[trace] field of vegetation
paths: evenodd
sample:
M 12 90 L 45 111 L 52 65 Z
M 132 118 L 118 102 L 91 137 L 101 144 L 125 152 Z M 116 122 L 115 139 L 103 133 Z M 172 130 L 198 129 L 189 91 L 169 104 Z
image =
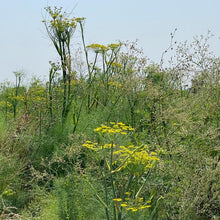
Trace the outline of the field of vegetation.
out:
M 191 43 L 176 43 L 174 33 L 171 36 L 170 45 L 162 55 L 160 64 L 152 63 L 146 58 L 135 42 L 119 42 L 106 45 L 96 44 L 86 45 L 86 38 L 84 34 L 85 18 L 71 18 L 60 8 L 47 7 L 48 18 L 42 21 L 49 38 L 53 44 L 59 58 L 59 62 L 50 61 L 50 69 L 47 82 L 34 78 L 29 85 L 25 85 L 22 71 L 14 72 L 15 78 L 14 82 L 2 82 L 0 90 L 0 219 L 90 220 L 141 220 L 160 219 L 165 220 L 220 219 L 220 58 L 213 55 L 209 50 L 208 41 L 212 38 L 209 32 L 207 36 L 195 37 Z M 77 53 L 71 49 L 72 41 L 76 29 L 80 30 L 82 47 Z M 165 68 L 164 59 L 169 52 L 174 53 Z

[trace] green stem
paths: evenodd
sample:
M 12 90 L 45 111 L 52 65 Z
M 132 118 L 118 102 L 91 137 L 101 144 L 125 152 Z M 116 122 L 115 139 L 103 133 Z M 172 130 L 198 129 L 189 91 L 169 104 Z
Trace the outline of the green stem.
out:
M 115 188 L 114 185 L 112 172 L 113 168 L 112 166 L 113 156 L 113 142 L 112 140 L 111 146 L 111 150 L 110 165 L 110 178 L 113 195 L 113 198 L 116 198 Z M 113 210 L 114 220 L 116 220 L 116 210 L 114 202 L 113 204 Z
M 144 186 L 147 181 L 147 177 L 148 177 L 150 173 L 150 169 L 147 173 L 146 177 L 142 185 L 136 194 L 135 197 L 137 199 Z
M 91 188 L 94 192 L 97 198 L 100 202 L 105 208 L 105 209 L 108 208 L 107 205 L 98 194 L 96 190 L 92 184 L 90 182 L 86 176 L 85 177 L 87 182 L 90 186 Z
M 104 172 L 102 172 L 103 181 L 104 183 L 105 197 L 106 205 L 108 205 L 108 192 L 107 188 L 106 177 Z M 110 220 L 109 216 L 109 212 L 107 206 L 105 209 L 107 220 Z
M 78 123 L 81 113 L 83 105 L 83 103 L 84 99 L 82 99 L 79 110 L 77 114 L 76 123 L 74 126 L 73 133 L 75 133 Z
M 84 32 L 82 23 L 80 21 L 79 25 L 80 23 L 81 34 L 83 45 L 84 50 L 86 58 L 86 62 L 88 70 L 89 76 L 89 82 L 91 79 L 91 73 L 89 65 L 88 54 L 86 47 L 85 42 Z

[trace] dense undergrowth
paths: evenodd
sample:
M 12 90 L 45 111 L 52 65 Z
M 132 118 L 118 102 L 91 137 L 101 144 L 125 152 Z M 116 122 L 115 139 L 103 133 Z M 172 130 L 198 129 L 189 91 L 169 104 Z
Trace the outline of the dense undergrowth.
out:
M 83 30 L 84 18 L 65 19 L 62 10 L 46 8 L 52 20 L 45 21 L 47 31 L 60 57 L 60 63 L 50 62 L 51 66 L 48 83 L 44 83 L 37 79 L 32 80 L 31 85 L 23 86 L 23 74 L 15 71 L 16 83 L 2 83 L 0 97 L 1 116 L 0 121 L 0 219 L 7 219 L 119 219 L 220 219 L 220 213 L 220 154 L 220 88 L 219 84 L 220 60 L 208 52 L 208 37 L 196 38 L 191 45 L 183 44 L 176 46 L 175 60 L 168 69 L 156 64 L 149 63 L 135 43 L 122 43 L 105 45 L 93 44 L 86 47 Z M 79 62 L 71 57 L 70 40 L 78 23 L 81 30 L 83 49 L 86 59 Z

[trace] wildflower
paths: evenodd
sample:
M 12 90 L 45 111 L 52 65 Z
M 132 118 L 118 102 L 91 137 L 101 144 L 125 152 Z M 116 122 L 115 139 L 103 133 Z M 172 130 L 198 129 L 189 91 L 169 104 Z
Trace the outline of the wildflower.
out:
M 113 62 L 112 65 L 113 67 L 122 68 L 123 66 L 119 63 Z
M 120 122 L 116 124 L 114 122 L 110 122 L 111 126 L 101 125 L 101 127 L 99 127 L 94 130 L 95 132 L 106 133 L 119 133 L 123 135 L 125 135 L 128 133 L 125 131 L 133 131 L 134 129 L 129 126 L 127 126 L 124 124 Z
M 116 202 L 121 202 L 123 200 L 120 198 L 116 198 L 112 200 Z
M 92 45 L 88 45 L 87 48 L 91 48 L 92 49 L 97 53 L 101 52 L 102 53 L 103 53 L 109 50 L 109 48 L 103 45 L 97 44 L 90 44 Z
M 97 128 L 93 131 L 98 132 L 102 130 L 102 127 L 99 127 Z
M 139 198 L 138 201 L 139 202 L 143 202 L 143 198 Z
M 52 18 L 55 19 L 57 18 L 58 14 L 56 13 L 52 15 Z
M 107 85 L 115 86 L 113 87 L 118 87 L 118 88 L 123 86 L 119 83 L 117 82 L 113 82 L 111 81 L 107 83 L 109 84 Z
M 114 144 L 105 144 L 104 146 L 100 146 L 101 149 L 111 148 L 112 147 L 116 147 L 116 145 Z
M 97 151 L 98 150 L 95 146 L 99 143 L 93 143 L 90 141 L 86 141 L 86 143 L 82 145 L 82 146 L 87 148 L 93 150 Z
M 121 134 L 126 135 L 128 133 L 124 132 L 120 132 Z
M 76 22 L 80 22 L 79 23 L 85 20 L 87 18 L 83 17 L 79 18 L 81 17 L 77 18 L 75 18 Z
M 134 212 L 138 211 L 138 208 L 130 207 L 128 208 L 126 209 L 128 210 L 132 210 L 130 211 Z
M 151 207 L 151 205 L 144 205 L 146 206 L 142 206 L 138 209 L 143 209 Z
M 111 43 L 113 44 L 109 44 L 108 47 L 112 49 L 110 50 L 114 50 L 119 48 L 122 44 L 122 43 L 117 44 Z
M 132 145 L 128 146 L 120 146 L 118 150 L 114 152 L 114 155 L 116 155 L 119 157 L 119 161 L 123 164 L 119 167 L 124 169 L 126 168 L 136 176 L 137 176 L 142 173 L 149 170 L 153 165 L 153 162 L 159 160 L 156 156 L 152 156 L 152 154 L 153 153 L 149 154 L 147 146 L 137 146 Z M 155 155 L 155 153 L 153 154 L 154 155 Z

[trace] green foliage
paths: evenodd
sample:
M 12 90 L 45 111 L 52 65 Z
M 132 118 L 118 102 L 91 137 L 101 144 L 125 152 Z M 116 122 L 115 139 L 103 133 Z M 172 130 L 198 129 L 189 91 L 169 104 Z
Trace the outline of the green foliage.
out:
M 185 43 L 177 45 L 175 55 L 170 62 L 170 68 L 163 69 L 163 59 L 166 52 L 163 53 L 160 65 L 148 62 L 143 53 L 137 46 L 137 42 L 102 45 L 97 43 L 86 46 L 84 31 L 84 18 L 71 18 L 60 8 L 47 7 L 49 19 L 44 21 L 47 32 L 60 58 L 60 63 L 50 62 L 48 83 L 34 78 L 29 85 L 23 86 L 23 72 L 15 72 L 15 84 L 7 82 L 1 84 L 0 93 L 0 219 L 10 219 L 121 219 L 220 219 L 220 205 L 219 181 L 220 171 L 220 137 L 219 133 L 220 109 L 220 74 L 220 59 L 212 55 L 207 48 L 210 35 L 198 37 L 190 44 Z M 72 59 L 71 39 L 78 24 L 80 29 L 85 60 Z

